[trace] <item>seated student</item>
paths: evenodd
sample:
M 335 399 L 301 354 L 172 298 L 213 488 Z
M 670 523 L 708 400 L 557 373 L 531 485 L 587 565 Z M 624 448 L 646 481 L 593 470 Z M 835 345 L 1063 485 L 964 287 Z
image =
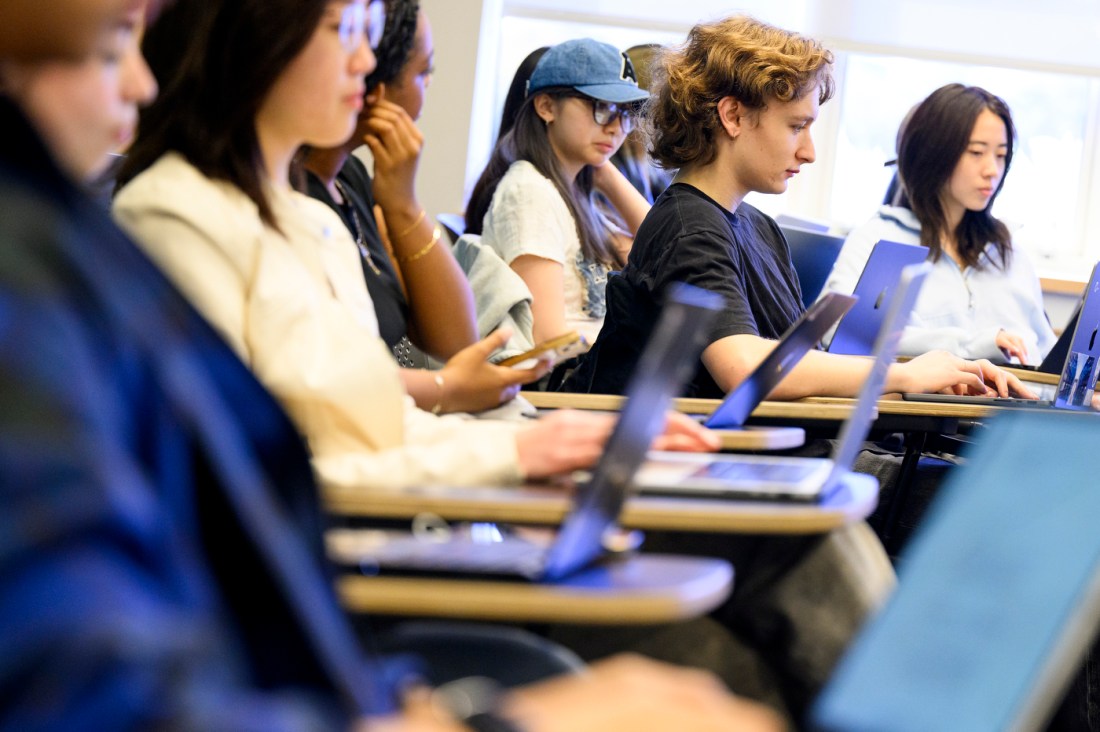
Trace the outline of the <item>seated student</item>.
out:
M 108 118 L 124 134 L 134 103 L 148 98 L 154 88 L 132 38 L 141 2 L 113 2 L 103 23 L 99 1 L 75 2 L 3 4 L 0 40 L 0 125 L 0 313 L 0 580 L 0 729 L 380 730 L 386 732 L 486 729 L 571 730 L 776 729 L 775 720 L 764 711 L 730 697 L 704 675 L 625 657 L 581 675 L 504 694 L 489 714 L 465 721 L 442 705 L 409 695 L 404 710 L 379 672 L 379 661 L 363 655 L 335 598 L 320 543 L 320 521 L 307 455 L 290 422 L 235 355 L 145 257 L 66 176 L 94 174 L 116 142 L 99 134 Z M 7 42 L 40 22 L 62 29 L 46 47 Z M 284 20 L 312 21 L 298 0 L 282 3 Z M 98 91 L 75 106 L 70 97 L 90 84 Z M 98 95 L 114 83 L 114 100 Z M 41 58 L 64 53 L 64 63 Z
M 650 204 L 665 190 L 671 181 L 671 173 L 654 165 L 646 151 L 646 142 L 642 130 L 636 128 L 628 134 L 623 144 L 610 160 L 643 196 Z M 650 91 L 652 78 L 650 66 L 655 55 L 659 53 L 661 47 L 656 44 L 639 44 L 625 50 L 637 74 L 640 88 Z
M 1007 103 L 982 88 L 950 84 L 934 91 L 912 111 L 898 133 L 898 167 L 900 183 L 897 205 L 883 205 L 875 217 L 849 234 L 823 289 L 851 293 L 875 243 L 881 239 L 926 246 L 933 266 L 898 348 L 901 355 L 914 356 L 941 348 L 964 358 L 985 358 L 995 362 L 1039 363 L 1054 344 L 1055 336 L 1043 312 L 1041 287 L 1033 266 L 1025 253 L 1013 248 L 1009 229 L 990 212 L 1011 165 L 1016 133 Z
M 612 424 L 608 416 L 556 412 L 528 427 L 440 418 L 408 407 L 391 356 L 376 334 L 373 312 L 348 232 L 327 206 L 289 190 L 289 162 L 298 144 L 336 145 L 352 130 L 371 54 L 354 32 L 361 3 L 343 4 L 313 0 L 317 21 L 303 28 L 301 1 L 242 5 L 232 0 L 179 0 L 145 36 L 153 68 L 165 91 L 142 114 L 139 136 L 127 158 L 126 183 L 115 201 L 118 218 L 142 237 L 143 246 L 282 402 L 310 444 L 314 466 L 324 488 L 359 490 L 432 484 L 506 484 L 594 463 Z M 861 526 L 821 536 L 761 540 L 725 537 L 692 545 L 693 538 L 676 541 L 678 552 L 716 553 L 739 563 L 739 581 L 720 630 L 745 638 L 771 667 L 794 708 L 800 708 L 821 685 L 860 623 L 888 591 L 893 578 L 880 546 Z M 698 449 L 715 445 L 713 435 L 680 419 L 671 423 L 667 446 Z M 686 662 L 698 655 L 689 646 L 672 647 Z M 226 114 L 239 106 L 256 114 Z M 234 43 L 221 42 L 231 27 Z
M 415 197 L 414 177 L 424 141 L 413 121 L 419 116 L 432 65 L 431 26 L 415 0 L 391 0 L 387 4 L 386 22 L 378 53 L 382 62 L 367 78 L 367 91 L 354 134 L 339 147 L 308 148 L 304 157 L 309 195 L 334 209 L 355 240 L 364 276 L 379 324 L 380 335 L 398 359 L 403 385 L 421 409 L 442 412 L 474 412 L 492 408 L 513 398 L 521 386 L 543 377 L 546 368 L 518 369 L 499 367 L 487 362 L 485 344 L 474 346 L 478 333 L 471 286 L 446 245 L 436 246 L 436 229 Z M 411 368 L 410 343 L 430 355 L 448 362 L 439 372 Z M 361 160 L 349 153 L 365 141 L 376 162 L 374 182 Z M 376 202 L 386 223 L 389 244 L 384 244 L 375 216 Z
M 523 278 L 533 297 L 533 341 L 540 342 L 574 329 L 591 339 L 597 332 L 604 313 L 604 288 L 608 272 L 623 266 L 633 234 L 649 205 L 609 160 L 631 128 L 631 107 L 648 95 L 638 87 L 628 58 L 611 46 L 585 38 L 555 45 L 539 59 L 527 85 L 527 99 L 518 112 L 514 126 L 497 144 L 490 160 L 471 193 L 466 212 L 467 232 L 481 234 L 483 244 L 494 249 Z M 624 226 L 616 225 L 594 202 L 597 191 L 611 204 Z
M 114 213 L 285 406 L 310 444 L 315 468 L 325 486 L 359 489 L 430 484 L 505 484 L 566 471 L 594 461 L 611 423 L 594 415 L 564 413 L 527 425 L 487 421 L 472 423 L 422 412 L 408 402 L 390 351 L 378 337 L 378 325 L 349 232 L 329 207 L 290 189 L 290 163 L 300 144 L 331 146 L 341 143 L 352 131 L 362 99 L 363 76 L 374 67 L 374 55 L 355 32 L 361 25 L 362 3 L 328 3 L 312 37 L 296 23 L 246 22 L 257 52 L 238 33 L 233 43 L 222 42 L 223 23 L 206 24 L 207 0 L 180 0 L 150 29 L 145 42 L 164 93 L 142 112 L 139 132 L 122 172 Z M 433 411 L 443 411 L 447 396 L 445 381 L 437 379 L 438 394 Z M 499 336 L 479 343 L 481 361 L 497 346 Z M 395 224 L 421 226 L 414 210 Z M 689 440 L 698 447 L 710 440 L 694 429 Z
M 663 167 L 679 169 L 673 183 L 657 201 L 639 229 L 626 268 L 608 287 L 608 317 L 597 341 L 565 387 L 576 392 L 621 393 L 668 283 L 681 280 L 722 294 L 726 310 L 712 330 L 688 393 L 696 397 L 721 397 L 742 381 L 772 348 L 774 342 L 803 311 L 798 280 L 782 232 L 772 219 L 743 201 L 748 192 L 781 193 L 802 166 L 813 162 L 815 154 L 810 131 L 820 104 L 832 96 L 831 54 L 815 41 L 741 16 L 694 27 L 684 47 L 666 52 L 656 70 L 654 96 L 647 109 L 647 124 L 652 131 L 651 154 Z M 969 362 L 941 350 L 889 368 L 886 392 L 957 390 L 1032 395 L 1016 378 L 985 361 Z M 869 369 L 869 360 L 811 351 L 772 394 L 773 399 L 793 399 L 808 396 L 855 396 Z

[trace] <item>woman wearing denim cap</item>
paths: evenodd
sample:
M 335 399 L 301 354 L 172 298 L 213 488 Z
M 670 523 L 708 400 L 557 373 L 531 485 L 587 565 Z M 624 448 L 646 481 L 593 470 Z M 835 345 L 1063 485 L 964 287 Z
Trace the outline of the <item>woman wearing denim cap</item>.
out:
M 594 337 L 604 316 L 604 288 L 608 271 L 624 265 L 636 230 L 648 210 L 648 203 L 609 161 L 633 125 L 634 107 L 649 95 L 639 87 L 629 58 L 612 46 L 586 38 L 560 43 L 543 54 L 530 78 L 526 100 L 511 131 L 499 141 L 466 206 L 469 232 L 482 234 L 483 243 L 495 249 L 525 281 L 533 295 L 534 341 L 541 341 L 573 328 Z M 597 206 L 594 196 L 598 192 L 614 207 L 610 212 Z

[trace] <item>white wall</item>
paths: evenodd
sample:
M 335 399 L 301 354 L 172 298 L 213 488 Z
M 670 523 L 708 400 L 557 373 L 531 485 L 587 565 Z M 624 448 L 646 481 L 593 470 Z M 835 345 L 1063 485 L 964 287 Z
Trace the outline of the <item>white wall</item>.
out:
M 421 122 L 427 142 L 418 177 L 418 190 L 423 203 L 431 213 L 462 211 L 467 190 L 488 158 L 500 100 L 495 97 L 500 78 L 509 78 L 518 61 L 515 49 L 535 46 L 519 33 L 502 38 L 502 16 L 515 15 L 549 26 L 565 21 L 592 25 L 594 35 L 618 26 L 620 33 L 651 35 L 683 32 L 697 21 L 737 11 L 749 12 L 768 22 L 815 35 L 837 50 L 876 51 L 965 62 L 1005 60 L 1006 65 L 1093 76 L 1100 72 L 1100 4 L 1093 0 L 793 0 L 742 0 L 735 6 L 709 0 L 496 0 L 420 0 L 433 24 L 436 53 L 436 72 Z M 830 146 L 818 146 L 818 162 L 795 182 L 786 196 L 753 201 L 764 209 L 808 213 L 824 211 L 830 185 Z M 816 134 L 819 140 L 831 139 L 838 123 L 838 104 L 825 106 Z M 1081 180 L 1096 199 L 1096 206 L 1087 207 L 1091 231 L 1100 230 L 1100 183 Z M 1059 325 L 1067 305 L 1055 296 L 1050 304 L 1052 322 Z M 1100 160 L 1091 168 L 1100 171 Z

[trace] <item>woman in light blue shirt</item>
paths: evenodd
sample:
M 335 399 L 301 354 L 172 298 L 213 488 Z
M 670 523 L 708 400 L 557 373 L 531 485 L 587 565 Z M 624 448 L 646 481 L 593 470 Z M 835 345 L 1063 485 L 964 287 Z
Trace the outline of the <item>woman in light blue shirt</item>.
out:
M 1041 287 L 1032 263 L 1024 253 L 1013 248 L 1009 229 L 990 212 L 1012 161 L 1015 132 L 1009 109 L 1003 100 L 981 88 L 952 84 L 939 88 L 916 107 L 898 134 L 898 166 L 901 188 L 898 205 L 883 206 L 875 217 L 850 233 L 824 288 L 851 293 L 875 243 L 881 239 L 926 246 L 933 265 L 899 348 L 900 354 L 914 356 L 938 348 L 970 359 L 985 358 L 1001 362 L 1038 363 L 1052 347 L 1056 338 L 1043 312 Z

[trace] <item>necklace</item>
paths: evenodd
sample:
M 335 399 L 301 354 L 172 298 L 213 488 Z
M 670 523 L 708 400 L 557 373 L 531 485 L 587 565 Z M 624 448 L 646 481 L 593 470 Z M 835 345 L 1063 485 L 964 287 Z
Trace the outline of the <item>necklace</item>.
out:
M 344 206 L 350 211 L 350 218 L 353 225 L 355 242 L 363 258 L 376 276 L 381 276 L 381 271 L 374 261 L 370 251 L 365 242 L 364 230 L 356 207 L 344 186 L 338 179 L 334 179 L 335 186 L 344 200 Z

